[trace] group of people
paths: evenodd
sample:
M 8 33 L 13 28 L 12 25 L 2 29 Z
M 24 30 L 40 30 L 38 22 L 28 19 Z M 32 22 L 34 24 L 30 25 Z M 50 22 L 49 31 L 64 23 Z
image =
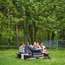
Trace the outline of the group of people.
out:
M 40 50 L 42 54 L 42 56 L 44 56 L 44 57 L 48 57 L 48 51 L 45 45 L 42 42 L 40 43 L 40 42 L 37 42 L 35 41 L 32 46 L 32 44 L 26 43 L 26 44 L 23 44 L 19 47 L 19 51 L 20 53 L 28 53 L 31 54 L 31 51 L 34 52 L 34 51 L 36 52 L 37 51 Z M 31 50 L 31 51 L 30 50 Z

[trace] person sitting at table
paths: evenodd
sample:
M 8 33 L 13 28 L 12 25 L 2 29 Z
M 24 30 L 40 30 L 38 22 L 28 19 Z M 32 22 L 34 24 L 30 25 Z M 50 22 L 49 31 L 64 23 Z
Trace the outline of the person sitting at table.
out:
M 49 54 L 47 48 L 44 48 L 43 53 L 44 58 L 49 58 L 50 60 Z
M 17 57 L 20 58 L 21 58 L 21 54 L 25 51 L 23 49 L 25 46 L 25 44 L 21 44 L 19 47 L 19 51 L 17 53 Z
M 40 44 L 40 46 L 42 49 L 42 54 L 45 47 L 46 49 L 46 47 L 42 41 Z
M 37 49 L 41 49 L 40 44 L 39 46 L 39 42 L 34 42 L 33 47 L 33 48 Z

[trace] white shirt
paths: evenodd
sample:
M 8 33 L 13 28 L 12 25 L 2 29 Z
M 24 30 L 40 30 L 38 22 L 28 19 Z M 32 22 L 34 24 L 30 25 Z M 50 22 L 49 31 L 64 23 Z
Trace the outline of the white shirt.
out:
M 45 47 L 46 48 L 43 44 L 42 48 L 43 46 L 43 51 Z

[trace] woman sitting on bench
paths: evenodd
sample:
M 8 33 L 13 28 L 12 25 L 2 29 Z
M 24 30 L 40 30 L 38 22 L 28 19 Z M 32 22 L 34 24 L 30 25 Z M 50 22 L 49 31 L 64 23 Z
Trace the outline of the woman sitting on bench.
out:
M 48 51 L 46 47 L 42 42 L 40 45 L 42 49 L 42 51 L 41 51 L 43 56 L 45 57 L 43 58 L 50 58 L 49 55 Z

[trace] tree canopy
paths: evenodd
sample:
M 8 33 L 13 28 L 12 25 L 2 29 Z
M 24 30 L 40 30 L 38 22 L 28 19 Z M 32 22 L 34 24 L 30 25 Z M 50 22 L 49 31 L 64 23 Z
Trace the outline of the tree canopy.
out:
M 40 40 L 38 39 L 42 40 L 57 39 L 65 39 L 64 35 L 65 37 L 65 34 L 62 32 L 65 32 L 65 28 L 64 30 L 65 26 L 65 1 L 63 0 L 0 0 L 0 38 L 1 44 L 9 44 L 7 43 L 15 44 L 16 42 L 16 37 L 18 38 L 19 42 L 24 41 L 24 39 L 28 41 L 33 42 L 35 40 Z M 15 28 L 18 28 L 18 32 L 17 34 L 17 29 Z

